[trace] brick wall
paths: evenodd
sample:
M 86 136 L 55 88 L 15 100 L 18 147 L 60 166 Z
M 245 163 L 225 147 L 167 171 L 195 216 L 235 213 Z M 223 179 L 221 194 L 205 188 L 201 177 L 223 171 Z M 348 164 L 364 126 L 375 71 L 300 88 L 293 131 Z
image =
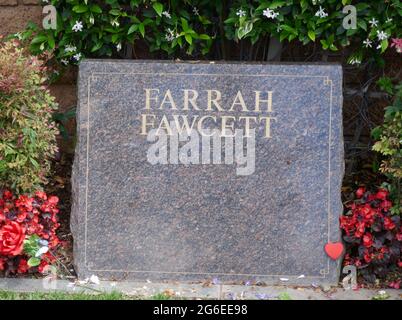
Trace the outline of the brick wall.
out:
M 42 9 L 40 5 L 38 0 L 0 0 L 0 35 L 5 35 L 17 32 L 25 27 L 28 21 L 32 21 L 38 24 L 42 23 L 41 22 L 42 16 Z

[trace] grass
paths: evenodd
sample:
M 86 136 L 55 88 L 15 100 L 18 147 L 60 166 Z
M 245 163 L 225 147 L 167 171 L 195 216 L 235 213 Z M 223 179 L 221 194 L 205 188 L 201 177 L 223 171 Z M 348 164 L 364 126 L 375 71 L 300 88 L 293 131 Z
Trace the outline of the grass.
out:
M 78 293 L 65 293 L 61 292 L 45 293 L 33 292 L 35 293 L 21 293 L 5 291 L 0 291 L 0 300 L 135 300 L 139 297 L 134 297 L 128 296 L 118 292 L 102 293 L 98 294 Z
M 139 300 L 143 299 L 158 300 L 169 300 L 173 298 L 163 293 L 159 293 L 147 298 L 148 297 L 131 296 L 125 295 L 119 292 L 101 293 L 97 294 L 79 293 L 65 293 L 61 292 L 43 293 L 36 292 L 30 293 L 22 293 L 6 291 L 0 291 L 0 300 Z

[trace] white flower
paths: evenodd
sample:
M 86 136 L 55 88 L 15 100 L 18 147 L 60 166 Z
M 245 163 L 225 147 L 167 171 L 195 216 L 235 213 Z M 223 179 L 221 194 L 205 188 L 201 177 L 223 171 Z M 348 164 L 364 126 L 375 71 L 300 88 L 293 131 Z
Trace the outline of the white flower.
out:
M 111 21 L 111 25 L 114 26 L 118 27 L 120 24 L 118 21 L 117 17 L 116 19 L 115 19 Z
M 61 63 L 65 65 L 68 65 L 69 61 L 66 59 L 61 59 Z
M 170 42 L 174 40 L 177 36 L 174 31 L 169 28 L 166 30 L 167 32 L 165 36 L 165 39 Z
M 94 24 L 95 21 L 93 16 L 91 15 L 89 20 L 90 24 Z
M 75 32 L 78 32 L 83 30 L 83 23 L 80 21 L 76 21 L 73 27 L 72 26 L 72 30 Z
M 382 48 L 381 44 L 380 44 L 375 48 L 378 50 Z
M 377 27 L 379 22 L 378 20 L 377 20 L 373 17 L 369 22 L 371 25 L 371 27 Z
M 278 33 L 283 30 L 282 29 L 282 28 L 280 24 L 278 24 L 276 30 Z
M 393 21 L 393 19 L 391 18 L 387 18 L 386 23 L 389 23 Z
M 47 253 L 49 249 L 48 247 L 44 246 L 42 247 L 36 252 L 35 257 L 39 257 L 43 254 Z
M 360 62 L 362 61 L 356 58 L 352 58 L 349 62 L 349 64 L 354 65 L 362 63 Z
M 120 51 L 122 48 L 122 44 L 120 43 L 119 42 L 116 46 L 117 51 Z
M 236 13 L 237 16 L 241 17 L 246 16 L 246 11 L 245 11 L 241 9 L 239 9 Z
M 89 282 L 94 284 L 99 285 L 100 283 L 100 281 L 98 277 L 99 276 L 93 275 L 89 278 Z
M 383 31 L 378 31 L 377 29 L 377 37 L 379 41 L 381 41 L 387 39 L 388 39 L 388 34 Z
M 74 52 L 78 49 L 74 46 L 70 45 L 66 45 L 64 51 L 67 53 L 72 52 Z
M 193 10 L 192 10 L 194 14 L 194 15 L 199 16 L 199 12 L 197 7 L 193 7 Z
M 74 55 L 73 58 L 77 61 L 79 61 L 81 59 L 82 55 L 81 53 L 78 53 Z
M 19 32 L 18 32 L 14 35 L 16 36 L 18 40 L 22 40 L 22 34 Z
M 366 48 L 371 47 L 372 47 L 372 41 L 371 40 L 367 38 L 364 42 L 363 40 L 363 44 L 364 44 Z
M 324 18 L 328 16 L 328 12 L 327 14 L 324 9 L 320 6 L 318 11 L 315 14 L 315 16 L 317 16 L 321 18 Z
M 379 293 L 377 294 L 382 295 L 386 295 L 386 291 L 382 290 L 381 290 L 377 292 Z
M 269 19 L 271 18 L 274 19 L 280 14 L 276 12 L 275 11 L 268 8 L 264 10 L 263 11 L 263 15 Z
M 168 11 L 163 11 L 162 14 L 163 15 L 167 18 L 170 19 L 171 17 L 171 16 Z

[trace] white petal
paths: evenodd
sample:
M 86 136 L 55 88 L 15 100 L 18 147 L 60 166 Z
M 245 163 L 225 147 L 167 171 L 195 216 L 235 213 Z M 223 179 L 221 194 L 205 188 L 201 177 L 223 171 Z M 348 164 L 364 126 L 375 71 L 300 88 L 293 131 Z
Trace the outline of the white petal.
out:
M 89 282 L 95 284 L 99 285 L 100 284 L 100 280 L 99 280 L 98 276 L 94 275 L 92 275 L 89 280 Z

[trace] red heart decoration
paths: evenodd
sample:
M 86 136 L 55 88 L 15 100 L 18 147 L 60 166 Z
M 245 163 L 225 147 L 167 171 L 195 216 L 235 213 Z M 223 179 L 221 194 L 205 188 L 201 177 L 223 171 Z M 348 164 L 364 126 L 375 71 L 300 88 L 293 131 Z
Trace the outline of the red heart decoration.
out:
M 340 242 L 338 242 L 334 243 L 330 242 L 326 244 L 324 248 L 327 254 L 331 259 L 336 260 L 342 255 L 344 248 L 343 244 Z

